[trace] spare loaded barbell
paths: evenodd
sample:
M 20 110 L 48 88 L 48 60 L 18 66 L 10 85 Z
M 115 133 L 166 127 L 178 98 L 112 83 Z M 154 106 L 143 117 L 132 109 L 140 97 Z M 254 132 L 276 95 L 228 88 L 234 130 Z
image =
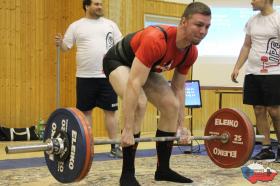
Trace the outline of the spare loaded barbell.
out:
M 44 151 L 46 163 L 49 170 L 55 179 L 63 183 L 67 183 L 79 181 L 85 177 L 91 168 L 94 152 L 94 145 L 111 144 L 119 144 L 120 140 L 94 140 L 92 135 L 90 126 L 82 112 L 75 108 L 60 108 L 53 112 L 48 119 L 46 128 L 44 134 L 44 143 L 31 145 L 9 147 L 8 145 L 5 149 L 7 154 L 14 153 Z M 191 136 L 191 140 L 205 140 L 205 146 L 209 157 L 215 164 L 223 168 L 233 168 L 238 167 L 246 163 L 249 159 L 253 151 L 255 140 L 261 140 L 265 137 L 260 135 L 255 135 L 253 127 L 247 116 L 241 110 L 225 108 L 217 111 L 210 116 L 205 128 L 204 136 Z M 134 142 L 168 141 L 180 140 L 180 137 L 169 136 L 171 137 L 136 138 Z

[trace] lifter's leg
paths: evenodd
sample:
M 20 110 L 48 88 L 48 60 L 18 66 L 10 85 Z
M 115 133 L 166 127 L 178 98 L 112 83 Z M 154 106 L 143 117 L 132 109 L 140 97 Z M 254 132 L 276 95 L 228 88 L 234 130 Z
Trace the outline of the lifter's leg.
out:
M 177 126 L 179 109 L 179 103 L 173 92 L 169 86 L 167 81 L 160 75 L 153 73 L 151 73 L 144 87 L 144 90 L 149 101 L 160 110 L 160 118 L 158 126 L 158 129 L 156 133 L 156 137 L 171 136 L 175 136 L 177 130 Z M 164 142 L 156 142 L 157 155 L 158 161 L 157 165 L 157 169 L 155 173 L 155 180 L 160 181 L 168 181 L 184 183 L 190 183 L 193 181 L 181 175 L 170 169 L 170 159 L 173 145 L 173 141 L 166 141 Z
M 135 143 L 134 145 L 126 147 L 123 147 L 123 161 L 122 172 L 120 180 L 120 185 L 123 186 L 136 186 L 140 185 L 138 182 L 135 177 L 135 156 L 138 144 L 139 143 Z M 109 79 L 112 86 L 117 94 L 122 98 L 123 98 L 124 93 L 126 86 L 130 70 L 129 68 L 124 66 L 121 66 L 116 69 L 110 73 Z M 135 119 L 134 124 L 135 122 L 134 131 L 134 137 L 136 138 L 140 137 L 140 132 L 141 124 L 143 120 L 146 108 L 147 102 L 147 100 L 143 90 L 141 90 L 141 92 L 137 105 L 137 107 L 135 115 Z

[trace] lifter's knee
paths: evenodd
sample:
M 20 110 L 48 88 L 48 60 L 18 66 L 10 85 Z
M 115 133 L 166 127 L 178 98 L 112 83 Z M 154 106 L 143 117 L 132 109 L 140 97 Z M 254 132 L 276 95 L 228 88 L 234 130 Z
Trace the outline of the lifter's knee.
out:
M 169 98 L 162 99 L 161 102 L 159 110 L 160 110 L 162 116 L 164 117 L 173 118 L 173 117 L 178 115 L 179 109 L 180 104 L 179 103 L 178 99 L 175 97 L 167 97 Z
M 146 96 L 142 95 L 141 95 L 138 100 L 137 106 L 136 110 L 137 108 L 137 112 L 139 115 L 143 115 L 145 113 L 147 105 L 147 100 Z

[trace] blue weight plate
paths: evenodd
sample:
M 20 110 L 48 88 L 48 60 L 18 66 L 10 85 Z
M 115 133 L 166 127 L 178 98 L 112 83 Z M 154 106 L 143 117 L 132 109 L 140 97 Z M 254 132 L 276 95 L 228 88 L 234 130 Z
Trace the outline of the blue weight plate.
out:
M 81 180 L 82 178 L 86 176 L 89 169 L 91 165 L 93 156 L 92 147 L 92 143 L 91 138 L 93 141 L 91 134 L 88 129 L 86 121 L 81 116 L 76 114 L 81 112 L 74 108 L 60 108 L 53 112 L 48 119 L 46 128 L 44 134 L 44 141 L 52 138 L 56 132 L 60 130 L 65 131 L 69 139 L 70 149 L 70 154 L 68 158 L 64 161 L 59 161 L 55 159 L 54 155 L 50 155 L 45 152 L 45 159 L 49 170 L 54 178 L 58 181 L 64 183 L 69 183 Z

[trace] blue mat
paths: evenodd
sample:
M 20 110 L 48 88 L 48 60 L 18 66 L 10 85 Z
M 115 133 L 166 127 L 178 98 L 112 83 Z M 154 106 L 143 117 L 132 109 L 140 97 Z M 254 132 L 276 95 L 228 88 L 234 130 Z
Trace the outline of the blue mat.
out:
M 39 158 L 35 158 L 17 159 L 4 160 L 0 160 L 0 170 L 9 169 L 23 168 L 32 167 L 37 167 L 46 166 L 45 160 L 43 156 Z M 203 156 L 207 155 L 207 153 L 204 145 L 195 145 L 197 146 L 192 146 L 192 148 L 189 146 L 174 146 L 172 153 L 173 155 L 182 154 L 186 154 L 192 152 L 192 154 L 197 155 L 203 155 Z M 154 149 L 148 149 L 146 150 L 137 150 L 136 156 L 137 158 L 144 157 L 155 157 L 156 155 L 156 150 Z M 109 156 L 109 153 L 96 153 L 95 152 L 93 161 L 103 161 L 116 160 L 118 159 Z M 261 147 L 261 145 L 255 145 L 253 153 L 253 156 L 260 151 Z M 276 149 L 274 148 L 275 153 L 276 153 Z

